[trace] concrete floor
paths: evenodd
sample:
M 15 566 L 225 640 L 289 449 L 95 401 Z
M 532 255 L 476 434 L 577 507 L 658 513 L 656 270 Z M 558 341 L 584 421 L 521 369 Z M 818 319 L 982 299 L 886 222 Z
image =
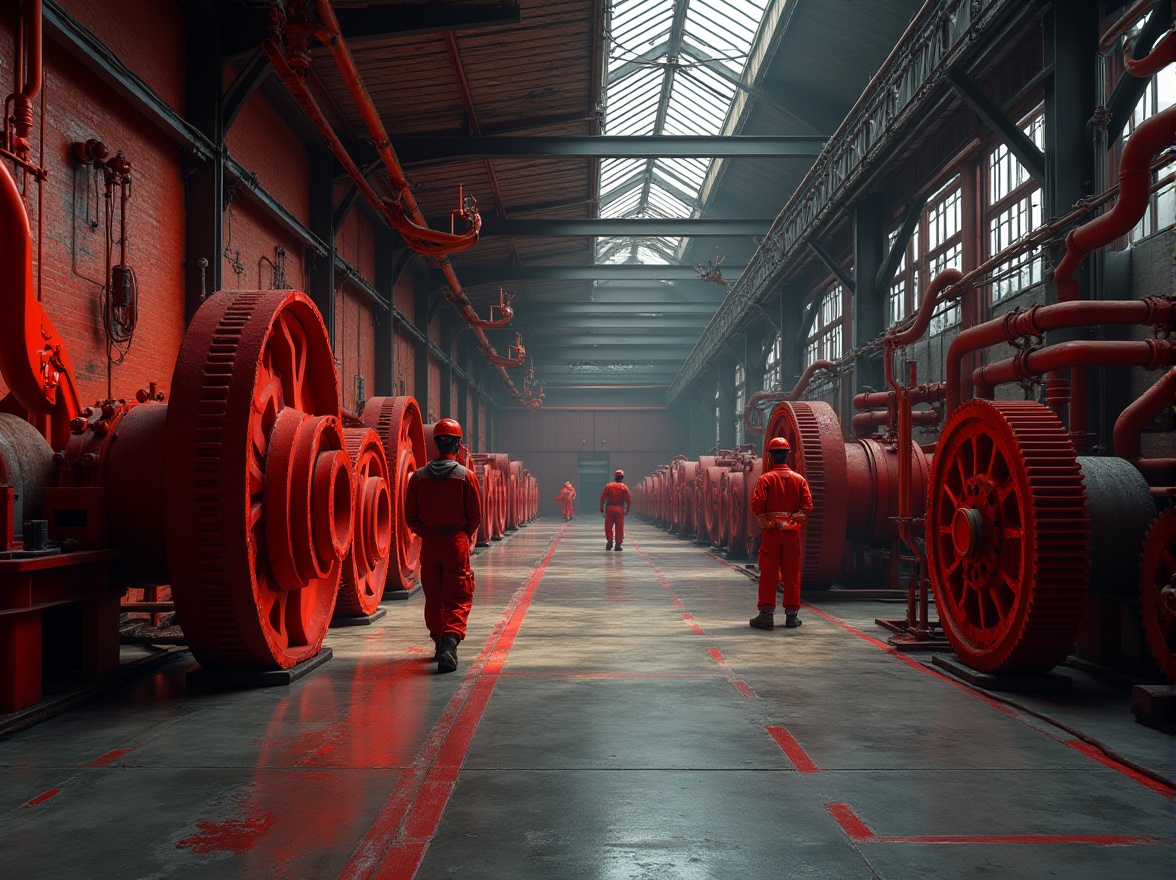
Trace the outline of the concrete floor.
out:
M 458 674 L 436 675 L 418 597 L 386 604 L 388 615 L 371 627 L 331 630 L 332 661 L 288 688 L 212 693 L 185 689 L 188 656 L 96 701 L 0 741 L 0 877 L 9 878 L 484 878 L 717 878 L 1099 878 L 1176 877 L 1176 829 L 1171 791 L 1080 741 L 1074 731 L 1085 731 L 1127 762 L 1171 777 L 1174 738 L 1133 723 L 1128 697 L 1074 671 L 1075 692 L 1067 697 L 1016 697 L 1017 709 L 929 670 L 926 656 L 900 657 L 886 651 L 874 618 L 900 616 L 903 607 L 856 601 L 806 608 L 801 630 L 751 631 L 756 586 L 727 563 L 663 532 L 631 521 L 625 553 L 604 552 L 600 518 L 582 515 L 569 525 L 539 521 L 475 557 L 478 591 Z

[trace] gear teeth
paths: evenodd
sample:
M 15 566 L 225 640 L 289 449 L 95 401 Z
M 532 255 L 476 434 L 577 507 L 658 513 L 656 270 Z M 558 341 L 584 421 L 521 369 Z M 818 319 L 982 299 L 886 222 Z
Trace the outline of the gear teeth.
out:
M 1065 429 L 1051 411 L 1033 402 L 997 402 L 977 400 L 961 405 L 945 424 L 932 465 L 931 494 L 928 509 L 928 554 L 930 571 L 938 608 L 950 641 L 960 657 L 973 667 L 985 672 L 1022 673 L 1049 670 L 1071 651 L 1090 579 L 1091 534 L 1082 473 Z M 968 575 L 964 565 L 954 570 L 950 583 L 945 569 L 955 561 L 950 539 L 942 535 L 954 512 L 945 490 L 945 480 L 957 488 L 962 466 L 962 485 L 984 473 L 976 467 L 974 437 L 987 436 L 1009 467 L 1003 482 L 1019 493 L 1024 484 L 1029 488 L 1018 499 L 1017 510 L 1031 543 L 1019 556 L 1029 555 L 1024 570 L 1004 571 L 1007 561 L 991 551 L 967 563 L 996 569 L 981 575 Z M 978 618 L 978 605 L 998 573 L 1013 581 L 1013 603 L 994 626 Z

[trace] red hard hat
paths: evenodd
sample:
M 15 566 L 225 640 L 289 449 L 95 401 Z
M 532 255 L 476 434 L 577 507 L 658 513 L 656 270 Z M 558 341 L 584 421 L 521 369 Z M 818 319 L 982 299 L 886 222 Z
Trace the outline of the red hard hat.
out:
M 768 452 L 779 450 L 786 451 L 790 451 L 790 445 L 786 439 L 782 437 L 775 437 L 769 441 L 766 448 Z
M 614 474 L 614 478 L 623 478 L 624 474 L 623 470 L 617 469 Z
M 449 418 L 443 418 L 434 425 L 433 432 L 433 437 L 448 436 L 454 437 L 461 439 L 463 435 L 461 426 L 455 419 Z

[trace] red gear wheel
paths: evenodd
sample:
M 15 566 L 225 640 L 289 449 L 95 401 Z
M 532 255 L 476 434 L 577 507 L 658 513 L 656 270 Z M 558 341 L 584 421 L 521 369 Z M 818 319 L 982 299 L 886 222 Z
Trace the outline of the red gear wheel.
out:
M 1081 470 L 1064 427 L 1051 411 L 1036 403 L 975 400 L 960 406 L 945 423 L 933 460 L 928 501 L 926 543 L 930 576 L 943 628 L 957 655 L 969 666 L 989 673 L 1025 673 L 1049 670 L 1072 650 L 1090 576 L 1091 544 L 1090 522 Z
M 395 562 L 390 568 L 386 583 L 386 590 L 409 590 L 416 584 L 420 563 L 420 538 L 408 527 L 404 514 L 404 500 L 408 482 L 417 469 L 426 463 L 426 442 L 420 408 L 415 398 L 408 396 L 394 397 L 373 397 L 366 402 L 360 420 L 376 432 L 383 444 L 390 471 L 389 487 L 392 516 L 392 534 Z
M 384 448 L 379 435 L 371 428 L 347 428 L 344 432 L 347 451 L 353 466 L 353 518 L 354 522 L 352 548 L 344 564 L 343 576 L 336 605 L 336 614 L 366 616 L 376 612 L 382 598 L 390 562 L 393 527 L 389 471 Z
M 318 653 L 329 625 L 351 534 L 351 464 L 344 449 L 334 361 L 323 320 L 308 297 L 294 290 L 217 292 L 202 305 L 186 333 L 173 374 L 165 429 L 166 537 L 168 564 L 177 611 L 193 654 L 205 666 L 272 669 L 287 668 Z
M 821 401 L 781 402 L 772 411 L 765 436 L 766 443 L 778 435 L 787 439 L 791 447 L 788 465 L 807 479 L 815 507 L 803 527 L 804 557 L 802 572 L 802 586 L 811 589 L 825 589 L 832 585 L 840 570 L 844 549 L 848 511 L 846 446 L 836 414 L 830 405 Z M 763 457 L 763 473 L 767 473 L 772 461 L 766 450 Z
M 1154 658 L 1169 681 L 1176 682 L 1176 509 L 1170 507 L 1158 517 L 1148 532 L 1143 547 L 1143 556 L 1139 580 L 1140 612 L 1149 647 Z

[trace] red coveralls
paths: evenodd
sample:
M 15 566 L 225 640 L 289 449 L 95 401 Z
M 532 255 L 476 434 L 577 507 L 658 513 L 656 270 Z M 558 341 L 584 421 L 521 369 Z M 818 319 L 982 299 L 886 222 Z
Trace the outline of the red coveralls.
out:
M 618 546 L 623 542 L 624 534 L 624 519 L 631 506 L 631 496 L 628 488 L 624 483 L 615 481 L 606 484 L 602 492 L 600 502 L 600 509 L 605 515 L 604 531 L 607 541 L 613 542 L 615 528 L 615 542 Z
M 459 465 L 453 456 L 443 456 L 416 471 L 408 484 L 405 495 L 405 518 L 409 527 L 421 537 L 420 576 L 425 599 L 424 611 L 425 623 L 435 641 L 446 635 L 464 639 L 476 581 L 470 566 L 470 554 L 481 520 L 481 506 L 478 485 L 473 470 Z
M 570 520 L 574 515 L 574 504 L 576 497 L 575 489 L 569 485 L 564 485 L 560 490 L 556 497 L 556 501 L 561 504 L 562 514 L 565 520 Z
M 784 585 L 783 606 L 787 612 L 797 612 L 800 607 L 800 587 L 803 547 L 801 524 L 790 520 L 790 515 L 802 512 L 807 516 L 814 508 L 810 489 L 804 477 L 789 468 L 787 464 L 780 464 L 761 476 L 752 493 L 750 507 L 762 527 L 761 543 L 758 558 L 760 572 L 758 594 L 758 610 L 774 612 L 778 582 Z M 777 524 L 784 528 L 772 528 Z

